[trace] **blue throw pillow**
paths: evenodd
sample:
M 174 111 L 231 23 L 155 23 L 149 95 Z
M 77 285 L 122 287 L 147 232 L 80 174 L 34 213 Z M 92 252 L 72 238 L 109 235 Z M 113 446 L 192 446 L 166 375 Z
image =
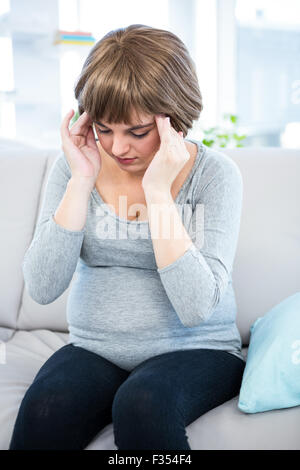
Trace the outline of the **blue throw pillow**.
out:
M 285 299 L 266 313 L 263 317 L 259 317 L 251 327 L 250 343 L 239 396 L 238 408 L 245 413 L 256 413 L 276 409 L 293 407 L 300 405 L 300 292 Z

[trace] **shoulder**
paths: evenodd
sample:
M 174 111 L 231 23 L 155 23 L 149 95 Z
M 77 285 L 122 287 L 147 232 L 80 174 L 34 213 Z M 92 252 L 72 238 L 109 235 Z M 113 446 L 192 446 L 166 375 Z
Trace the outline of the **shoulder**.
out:
M 236 162 L 222 151 L 218 149 L 208 147 L 199 141 L 195 141 L 200 147 L 201 157 L 195 173 L 195 187 L 198 193 L 205 189 L 209 185 L 224 185 L 228 186 L 232 185 L 237 188 L 241 189 L 243 185 L 243 181 L 241 172 Z

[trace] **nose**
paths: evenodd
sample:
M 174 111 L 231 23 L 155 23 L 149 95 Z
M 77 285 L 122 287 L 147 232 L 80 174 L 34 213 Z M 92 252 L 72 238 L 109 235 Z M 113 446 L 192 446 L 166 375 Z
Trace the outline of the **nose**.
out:
M 114 156 L 122 158 L 122 157 L 127 155 L 130 147 L 130 146 L 126 138 L 122 137 L 114 137 L 112 147 L 112 153 Z

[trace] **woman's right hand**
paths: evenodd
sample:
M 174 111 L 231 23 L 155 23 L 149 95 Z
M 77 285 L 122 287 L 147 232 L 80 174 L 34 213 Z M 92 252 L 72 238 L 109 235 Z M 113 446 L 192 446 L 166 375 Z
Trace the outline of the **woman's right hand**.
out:
M 74 112 L 73 108 L 67 113 L 62 122 L 61 127 L 62 148 L 70 166 L 72 174 L 72 178 L 86 181 L 89 186 L 90 184 L 92 190 L 97 179 L 101 166 L 101 157 L 95 138 L 92 126 L 92 122 L 87 112 L 84 112 L 73 125 L 69 130 L 69 124 Z

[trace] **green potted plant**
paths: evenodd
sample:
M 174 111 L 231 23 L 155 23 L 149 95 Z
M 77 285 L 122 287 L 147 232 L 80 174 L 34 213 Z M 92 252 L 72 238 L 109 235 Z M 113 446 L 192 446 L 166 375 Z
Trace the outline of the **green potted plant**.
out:
M 204 137 L 202 141 L 206 146 L 211 147 L 243 147 L 242 141 L 248 136 L 244 135 L 239 135 L 237 130 L 238 118 L 236 115 L 226 113 L 222 116 L 225 122 L 225 126 L 223 127 L 218 126 L 207 129 L 203 129 Z

